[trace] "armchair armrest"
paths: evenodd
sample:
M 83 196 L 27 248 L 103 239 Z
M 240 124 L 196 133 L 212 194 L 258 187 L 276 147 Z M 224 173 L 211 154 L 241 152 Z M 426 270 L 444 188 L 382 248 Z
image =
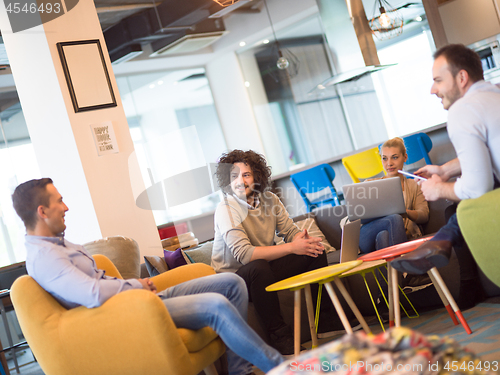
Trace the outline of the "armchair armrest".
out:
M 184 265 L 160 274 L 151 278 L 151 280 L 156 286 L 158 291 L 162 291 L 169 287 L 194 279 L 215 274 L 214 268 L 202 263 L 196 263 L 194 264 Z

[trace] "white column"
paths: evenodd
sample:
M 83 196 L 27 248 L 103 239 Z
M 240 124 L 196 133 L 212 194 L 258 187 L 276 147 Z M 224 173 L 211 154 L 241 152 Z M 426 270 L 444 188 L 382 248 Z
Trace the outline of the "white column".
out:
M 80 0 L 76 6 L 67 13 L 45 24 L 13 34 L 3 1 L 0 6 L 0 26 L 22 107 L 41 172 L 44 177 L 51 177 L 70 209 L 66 216 L 67 228 L 66 236 L 71 242 L 82 243 L 113 235 L 122 235 L 133 238 L 139 243 L 142 255 L 161 253 L 161 245 L 152 212 L 138 208 L 135 203 L 135 197 L 144 187 L 139 170 L 131 174 L 129 165 L 137 165 L 133 145 L 100 25 L 93 2 L 89 0 Z M 105 61 L 117 103 L 117 107 L 75 113 L 64 74 L 56 43 L 99 39 L 103 50 Z M 106 122 L 112 122 L 120 153 L 99 156 L 92 135 L 90 125 Z M 88 56 L 80 56 L 84 61 Z M 89 90 L 94 89 L 89 82 Z

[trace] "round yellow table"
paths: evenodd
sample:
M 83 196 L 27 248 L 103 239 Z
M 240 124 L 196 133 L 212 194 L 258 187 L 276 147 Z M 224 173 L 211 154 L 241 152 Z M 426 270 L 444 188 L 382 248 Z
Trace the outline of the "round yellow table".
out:
M 361 259 L 321 268 L 291 277 L 273 284 L 267 287 L 265 291 L 272 292 L 283 290 L 289 290 L 294 291 L 294 354 L 298 355 L 300 352 L 300 308 L 301 299 L 300 290 L 305 289 L 306 304 L 313 348 L 318 345 L 315 323 L 311 291 L 310 284 L 324 284 L 327 291 L 347 333 L 352 334 L 352 329 L 339 300 L 330 282 L 334 282 L 366 332 L 371 333 L 370 329 L 355 304 L 351 297 L 337 276 L 360 265 L 362 263 Z

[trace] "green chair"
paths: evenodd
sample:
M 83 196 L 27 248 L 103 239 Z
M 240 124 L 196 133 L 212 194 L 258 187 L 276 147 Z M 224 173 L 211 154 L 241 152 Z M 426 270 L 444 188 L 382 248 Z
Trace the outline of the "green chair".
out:
M 496 189 L 483 195 L 480 198 L 464 200 L 458 205 L 457 213 L 457 217 L 460 228 L 467 244 L 478 266 L 489 279 L 498 286 L 500 286 L 500 255 L 498 251 L 498 247 L 500 242 L 500 189 Z

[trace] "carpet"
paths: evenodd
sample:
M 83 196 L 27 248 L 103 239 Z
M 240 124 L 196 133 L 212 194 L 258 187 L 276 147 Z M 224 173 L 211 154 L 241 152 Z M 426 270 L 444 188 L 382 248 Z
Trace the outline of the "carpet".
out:
M 455 326 L 444 308 L 422 313 L 419 318 L 411 319 L 406 318 L 402 319 L 402 325 L 413 329 L 427 335 L 433 334 L 450 337 L 486 361 L 500 361 L 500 301 L 492 303 L 491 299 L 486 302 L 481 303 L 470 309 L 462 313 L 464 317 L 472 330 L 472 334 L 468 335 L 461 325 Z

